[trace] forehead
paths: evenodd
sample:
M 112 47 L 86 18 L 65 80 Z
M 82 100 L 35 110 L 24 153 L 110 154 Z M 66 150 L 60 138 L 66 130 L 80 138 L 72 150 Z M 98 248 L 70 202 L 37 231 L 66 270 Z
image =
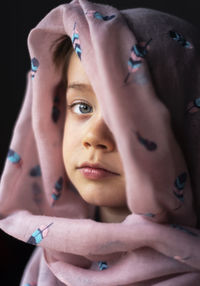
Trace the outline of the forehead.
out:
M 80 60 L 76 54 L 74 51 L 70 56 L 67 71 L 67 78 L 68 86 L 71 86 L 79 88 L 80 89 L 85 87 L 80 85 L 81 84 L 90 85 L 90 82 L 88 77 Z M 71 84 L 74 83 L 79 83 L 79 86 L 78 84 L 74 85 Z
M 90 83 L 90 81 L 79 58 L 78 57 L 74 51 L 70 56 L 67 71 L 67 92 L 69 92 L 69 93 L 74 90 L 78 91 L 83 93 L 84 92 L 90 93 L 93 92 L 93 89 Z
M 74 82 L 69 82 L 67 86 L 67 90 L 69 91 L 70 90 L 77 90 L 81 92 L 92 92 L 93 90 L 91 85 L 89 84 L 84 83 L 76 81 Z

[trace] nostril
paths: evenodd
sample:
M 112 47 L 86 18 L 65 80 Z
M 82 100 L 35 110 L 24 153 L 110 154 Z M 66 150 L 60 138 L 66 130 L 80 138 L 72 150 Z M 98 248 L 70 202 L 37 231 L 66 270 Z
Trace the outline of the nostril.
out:
M 85 142 L 84 145 L 86 148 L 92 146 L 92 145 L 97 148 L 102 149 L 107 149 L 106 145 L 104 144 L 91 144 L 87 142 Z
M 99 146 L 101 148 L 106 149 L 106 146 L 102 144 L 98 144 L 97 146 Z
M 92 145 L 87 142 L 86 143 L 85 141 L 84 146 L 87 147 L 91 146 Z

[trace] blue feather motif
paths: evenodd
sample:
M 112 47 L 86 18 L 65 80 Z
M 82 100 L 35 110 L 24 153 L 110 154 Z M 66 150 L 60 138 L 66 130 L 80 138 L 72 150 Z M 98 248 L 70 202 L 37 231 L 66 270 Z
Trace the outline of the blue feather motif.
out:
M 100 261 L 98 262 L 98 266 L 100 270 L 101 271 L 106 270 L 108 267 L 107 263 L 105 262 Z
M 150 141 L 146 139 L 145 139 L 141 136 L 139 132 L 136 132 L 137 137 L 139 142 L 143 145 L 144 145 L 145 148 L 149 151 L 155 151 L 157 148 L 157 144 L 152 141 Z
M 186 48 L 192 48 L 192 46 L 190 42 L 186 40 L 182 34 L 172 30 L 170 30 L 169 33 L 170 37 L 175 41 L 176 41 L 182 46 Z
M 54 222 L 50 223 L 50 224 L 46 226 L 42 226 L 35 231 L 34 232 L 30 237 L 27 242 L 28 243 L 33 244 L 31 245 L 36 245 L 40 243 L 47 234 L 47 230 L 53 223 Z
M 175 224 L 171 224 L 170 226 L 174 228 L 182 231 L 188 234 L 193 236 L 198 237 L 198 234 L 193 232 L 193 231 L 190 230 L 185 228 L 185 227 Z
M 131 49 L 131 54 L 128 61 L 128 68 L 129 72 L 126 77 L 124 81 L 126 84 L 129 78 L 130 74 L 135 72 L 139 69 L 143 62 L 145 57 L 147 54 L 148 50 L 148 46 L 152 40 L 151 38 L 145 45 L 137 44 L 133 45 Z
M 41 211 L 40 207 L 39 207 L 42 202 L 42 194 L 43 196 L 42 191 L 42 189 L 41 189 L 39 184 L 37 182 L 33 182 L 32 186 L 32 190 L 33 198 L 34 202 L 38 205 L 40 211 L 41 213 Z
M 189 102 L 187 106 L 186 113 L 195 113 L 200 111 L 200 97 L 197 98 L 193 100 L 194 101 Z
M 56 202 L 59 198 L 60 197 L 63 186 L 63 179 L 61 176 L 56 183 L 54 187 L 54 188 L 53 192 L 51 196 L 52 196 L 52 207 L 55 203 L 55 200 Z
M 173 191 L 174 195 L 182 202 L 184 201 L 183 189 L 184 189 L 186 181 L 187 181 L 187 173 L 185 172 L 181 174 L 176 178 L 176 179 L 174 183 L 175 189 Z
M 31 169 L 29 173 L 31 175 L 29 176 L 36 177 L 41 176 L 41 169 L 39 165 L 37 165 Z
M 152 213 L 145 213 L 144 216 L 154 218 L 156 215 Z
M 194 100 L 194 105 L 199 108 L 200 108 L 200 97 Z
M 72 41 L 73 46 L 75 51 L 81 61 L 81 59 L 82 51 L 79 37 L 79 33 L 76 26 L 77 26 L 76 23 L 77 22 L 75 22 L 73 30 Z
M 54 123 L 55 121 L 55 124 L 58 120 L 60 116 L 60 112 L 61 114 L 59 106 L 60 102 L 60 99 L 58 95 L 55 95 L 54 100 L 53 98 L 53 103 L 51 117 Z
M 98 12 L 95 12 L 94 14 L 94 18 L 99 19 L 105 21 L 109 21 L 113 19 L 114 17 L 115 19 L 115 15 L 105 16 Z
M 7 156 L 8 160 L 14 164 L 18 167 L 21 167 L 23 163 L 21 158 L 19 154 L 13 150 L 11 149 L 9 149 Z
M 96 19 L 105 21 L 109 21 L 116 17 L 117 16 L 113 14 L 113 15 L 106 16 L 101 14 L 100 12 L 93 10 L 89 10 L 85 12 L 85 15 L 91 16 Z
M 35 57 L 31 59 L 31 67 L 32 75 L 31 73 L 32 79 L 34 78 L 39 66 L 39 62 Z

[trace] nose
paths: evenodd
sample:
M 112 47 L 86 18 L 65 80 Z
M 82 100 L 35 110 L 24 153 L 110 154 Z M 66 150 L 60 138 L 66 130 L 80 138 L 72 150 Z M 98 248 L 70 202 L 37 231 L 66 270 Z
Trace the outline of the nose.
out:
M 105 122 L 102 116 L 99 116 L 90 121 L 82 141 L 83 146 L 87 149 L 93 148 L 98 149 L 102 149 L 106 151 L 104 152 L 110 152 L 115 151 L 116 147 L 115 141 L 113 135 L 108 127 Z

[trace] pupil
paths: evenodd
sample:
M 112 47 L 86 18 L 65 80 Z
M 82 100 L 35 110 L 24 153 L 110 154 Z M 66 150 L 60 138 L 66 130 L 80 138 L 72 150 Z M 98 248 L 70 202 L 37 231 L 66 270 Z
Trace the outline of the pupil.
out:
M 80 107 L 81 112 L 83 108 L 83 111 L 87 111 L 87 109 L 89 106 L 85 104 L 81 104 Z

